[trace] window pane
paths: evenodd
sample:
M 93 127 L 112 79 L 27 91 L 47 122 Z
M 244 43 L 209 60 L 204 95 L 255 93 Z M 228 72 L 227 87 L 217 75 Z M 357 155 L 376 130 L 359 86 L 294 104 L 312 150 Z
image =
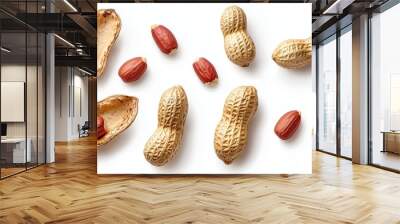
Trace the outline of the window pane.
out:
M 393 169 L 400 170 L 400 113 L 399 109 L 400 105 L 400 64 L 397 56 L 400 49 L 400 34 L 398 31 L 398 23 L 400 20 L 400 4 L 380 14 L 374 15 L 371 20 L 372 38 L 372 75 L 371 79 L 372 97 L 371 107 L 372 133 L 372 163 Z
M 37 75 L 38 71 L 37 64 L 38 60 L 37 53 L 37 40 L 38 40 L 36 32 L 30 32 L 26 34 L 28 39 L 27 44 L 28 52 L 27 59 L 28 59 L 27 66 L 27 79 L 26 83 L 27 89 L 27 97 L 26 101 L 27 105 L 26 109 L 27 111 L 27 134 L 28 150 L 30 150 L 29 156 L 30 156 L 27 164 L 28 168 L 33 167 L 37 165 L 37 111 Z
M 340 98 L 340 110 L 341 132 L 341 155 L 351 158 L 352 156 L 352 34 L 351 30 L 341 35 L 340 40 Z
M 1 47 L 8 50 L 1 50 L 1 109 L 2 138 L 1 141 L 1 169 L 2 178 L 25 170 L 25 163 L 30 161 L 30 155 L 31 151 L 26 146 L 26 131 L 25 108 L 26 74 L 26 32 L 15 33 L 11 32 L 4 33 L 1 34 Z
M 333 40 L 319 46 L 318 51 L 318 114 L 319 112 L 318 133 L 319 138 L 318 141 L 318 145 L 319 149 L 327 152 L 336 153 L 336 42 L 334 36 Z

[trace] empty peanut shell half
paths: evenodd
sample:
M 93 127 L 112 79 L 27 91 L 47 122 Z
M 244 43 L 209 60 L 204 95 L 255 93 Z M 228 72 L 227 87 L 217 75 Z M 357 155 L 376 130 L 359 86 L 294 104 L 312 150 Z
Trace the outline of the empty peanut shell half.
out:
M 106 144 L 130 126 L 135 119 L 138 111 L 138 99 L 132 96 L 118 95 L 107 97 L 107 98 L 97 103 L 97 116 L 104 118 L 104 123 L 103 125 L 106 131 L 107 130 L 106 134 L 101 137 L 97 139 L 97 146 L 100 146 Z
M 105 69 L 108 57 L 111 49 L 120 32 L 121 26 L 121 21 L 118 15 L 114 9 L 103 9 L 97 11 L 97 76 L 101 76 Z

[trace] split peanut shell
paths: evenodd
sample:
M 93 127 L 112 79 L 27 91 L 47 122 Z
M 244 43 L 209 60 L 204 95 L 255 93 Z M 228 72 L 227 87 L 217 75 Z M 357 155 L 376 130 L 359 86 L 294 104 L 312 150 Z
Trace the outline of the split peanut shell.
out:
M 107 98 L 97 103 L 97 116 L 102 116 L 104 120 L 104 125 L 107 132 L 106 134 L 97 140 L 97 146 L 103 145 L 109 142 L 118 135 L 130 126 L 136 118 L 138 110 L 138 99 L 132 96 L 118 95 L 107 97 Z
M 107 63 L 107 59 L 110 53 L 110 51 L 116 40 L 120 32 L 121 26 L 121 21 L 118 15 L 114 9 L 103 9 L 97 11 L 97 76 L 101 76 L 105 69 Z

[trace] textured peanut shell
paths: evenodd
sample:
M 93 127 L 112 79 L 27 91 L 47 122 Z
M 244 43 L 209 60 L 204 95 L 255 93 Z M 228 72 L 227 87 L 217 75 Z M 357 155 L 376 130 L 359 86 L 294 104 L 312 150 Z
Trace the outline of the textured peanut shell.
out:
M 225 101 L 222 118 L 218 124 L 215 131 L 214 144 L 215 151 L 217 155 L 225 164 L 229 164 L 239 156 L 244 150 L 247 143 L 248 135 L 248 129 L 249 123 L 257 110 L 258 104 L 257 88 L 250 86 L 241 86 L 234 89 L 228 96 Z
M 114 95 L 107 98 L 97 103 L 97 116 L 102 116 L 104 120 L 104 125 L 107 132 L 104 136 L 97 140 L 97 146 L 100 146 L 106 144 L 130 126 L 135 119 L 138 111 L 138 100 L 136 97 L 121 95 Z
M 180 147 L 186 118 L 188 109 L 188 102 L 186 94 L 184 90 L 181 86 L 174 86 L 166 90 L 162 95 L 159 103 L 158 116 L 158 124 L 157 128 L 144 147 L 144 156 L 148 162 L 155 166 L 163 166 L 175 157 L 176 153 Z
M 110 51 L 116 40 L 120 32 L 121 26 L 121 21 L 118 15 L 114 9 L 105 9 L 97 11 L 97 76 L 101 76 L 105 69 L 107 63 L 107 59 L 110 53 Z
M 256 53 L 256 49 L 253 41 L 246 31 L 247 27 L 247 21 L 246 16 L 244 12 L 240 7 L 236 6 L 232 6 L 225 9 L 222 15 L 220 22 L 221 29 L 223 33 L 224 37 L 224 45 L 225 51 L 229 59 L 234 63 L 240 66 L 246 67 L 252 62 L 255 57 Z
M 281 42 L 278 46 L 274 51 L 272 57 L 275 62 L 279 65 L 286 68 L 292 69 L 296 69 L 304 67 L 311 63 L 312 55 L 312 49 L 311 38 L 306 39 L 291 39 Z

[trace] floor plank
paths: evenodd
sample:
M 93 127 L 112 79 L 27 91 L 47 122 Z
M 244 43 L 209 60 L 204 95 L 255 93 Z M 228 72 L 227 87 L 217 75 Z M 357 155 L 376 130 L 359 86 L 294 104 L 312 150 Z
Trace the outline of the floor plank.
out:
M 87 138 L 70 144 L 58 143 L 56 153 L 56 163 L 39 167 L 0 181 L 0 223 L 212 223 L 400 223 L 400 175 L 368 166 L 354 165 L 349 161 L 318 152 L 313 152 L 313 175 L 261 175 L 193 176 L 189 175 L 173 176 L 138 176 L 120 175 L 96 176 L 96 152 L 95 139 Z

